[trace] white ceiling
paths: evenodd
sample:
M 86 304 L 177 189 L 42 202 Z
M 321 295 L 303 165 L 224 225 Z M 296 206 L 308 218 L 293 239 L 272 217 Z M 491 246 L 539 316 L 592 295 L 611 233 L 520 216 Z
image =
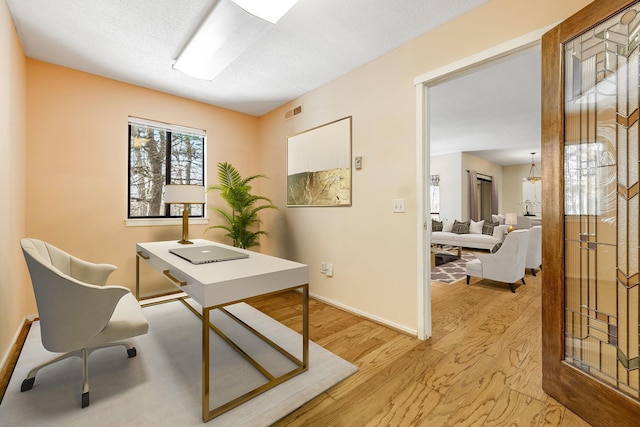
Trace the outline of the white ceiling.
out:
M 489 0 L 300 0 L 281 20 L 225 70 L 211 81 L 198 80 L 173 69 L 172 65 L 183 47 L 218 0 L 5 0 L 15 23 L 20 40 L 27 57 L 253 115 L 260 116 L 359 67 L 425 33 L 483 4 Z M 442 105 L 433 112 L 433 154 L 440 152 L 438 140 L 444 141 L 443 146 L 496 156 L 506 148 L 514 154 L 518 145 L 539 145 L 539 66 L 534 66 L 530 57 L 525 55 L 510 68 L 496 67 L 442 84 L 432 89 L 432 107 Z M 535 92 L 537 107 L 528 102 Z M 519 157 L 517 163 L 526 163 L 528 159 Z M 538 74 L 529 73 L 536 67 Z
M 511 165 L 531 162 L 531 152 L 535 152 L 535 162 L 540 163 L 541 133 L 541 47 L 537 46 L 479 67 L 464 75 L 449 80 L 429 89 L 431 155 L 461 152 L 468 152 L 501 165 Z
M 217 0 L 6 0 L 15 23 L 24 51 L 28 57 L 246 113 L 259 116 L 328 82 L 475 8 L 489 0 L 301 0 L 272 28 L 212 81 L 197 80 L 173 69 L 172 64 Z

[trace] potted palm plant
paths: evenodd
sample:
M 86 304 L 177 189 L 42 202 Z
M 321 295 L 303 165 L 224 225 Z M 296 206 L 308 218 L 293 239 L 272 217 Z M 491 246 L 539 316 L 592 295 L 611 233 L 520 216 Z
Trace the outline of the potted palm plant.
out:
M 259 245 L 258 239 L 262 235 L 270 237 L 266 231 L 256 229 L 256 226 L 262 222 L 258 217 L 258 213 L 265 209 L 278 209 L 269 198 L 255 195 L 251 193 L 252 187 L 248 184 L 256 178 L 267 178 L 263 175 L 255 175 L 243 178 L 233 166 L 227 162 L 219 162 L 218 171 L 219 184 L 207 187 L 207 191 L 216 190 L 220 191 L 221 196 L 228 204 L 229 210 L 216 207 L 212 208 L 224 217 L 226 224 L 214 225 L 207 228 L 205 232 L 213 228 L 227 230 L 226 236 L 233 240 L 233 246 L 241 248 L 248 248 Z

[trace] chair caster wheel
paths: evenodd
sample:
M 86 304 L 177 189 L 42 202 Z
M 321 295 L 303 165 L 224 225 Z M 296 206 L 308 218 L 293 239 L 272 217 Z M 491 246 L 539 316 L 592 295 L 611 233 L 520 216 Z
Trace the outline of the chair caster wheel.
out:
M 82 394 L 82 408 L 84 408 L 90 405 L 90 403 L 89 392 L 87 392 Z
M 21 392 L 27 391 L 32 389 L 35 381 L 35 377 L 31 377 L 33 378 L 28 378 L 24 380 L 23 381 L 21 387 Z
M 129 358 L 131 358 L 136 357 L 137 353 L 137 351 L 135 347 L 134 347 L 130 349 L 127 349 L 127 353 Z

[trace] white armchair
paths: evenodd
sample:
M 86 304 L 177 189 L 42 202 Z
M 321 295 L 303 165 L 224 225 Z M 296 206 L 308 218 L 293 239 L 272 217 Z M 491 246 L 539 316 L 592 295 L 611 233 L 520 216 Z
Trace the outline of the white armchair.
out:
M 530 269 L 532 275 L 535 276 L 537 268 L 541 268 L 542 256 L 542 247 L 541 230 L 541 226 L 534 226 L 530 228 L 530 230 L 525 267 L 526 269 Z
M 519 279 L 525 285 L 524 276 L 529 230 L 515 230 L 507 235 L 500 248 L 494 254 L 476 254 L 476 258 L 466 264 L 466 282 L 469 286 L 471 276 L 509 283 L 511 291 L 515 294 L 515 284 Z
M 81 402 L 83 408 L 89 405 L 88 364 L 88 356 L 96 349 L 114 346 L 124 346 L 127 350 L 128 358 L 135 357 L 137 353 L 131 343 L 117 341 L 148 333 L 148 323 L 137 300 L 125 286 L 104 286 L 110 273 L 117 267 L 106 264 L 95 264 L 81 260 L 68 254 L 52 245 L 35 239 L 21 239 L 21 245 L 29 271 L 37 303 L 42 342 L 45 349 L 50 351 L 64 354 L 31 370 L 22 384 L 21 391 L 30 390 L 34 385 L 36 373 L 42 368 L 72 356 L 80 357 L 83 361 L 83 384 Z

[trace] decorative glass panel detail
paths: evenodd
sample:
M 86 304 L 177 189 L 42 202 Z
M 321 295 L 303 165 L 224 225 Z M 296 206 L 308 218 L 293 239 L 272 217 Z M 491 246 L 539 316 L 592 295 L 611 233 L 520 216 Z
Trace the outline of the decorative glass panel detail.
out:
M 640 212 L 640 144 L 638 127 L 640 90 L 640 58 L 639 53 L 640 7 L 636 4 L 565 44 L 564 66 L 565 76 L 564 100 L 565 138 L 564 148 L 565 242 L 565 362 L 632 397 L 640 399 L 639 307 L 640 303 L 640 238 L 639 234 Z

